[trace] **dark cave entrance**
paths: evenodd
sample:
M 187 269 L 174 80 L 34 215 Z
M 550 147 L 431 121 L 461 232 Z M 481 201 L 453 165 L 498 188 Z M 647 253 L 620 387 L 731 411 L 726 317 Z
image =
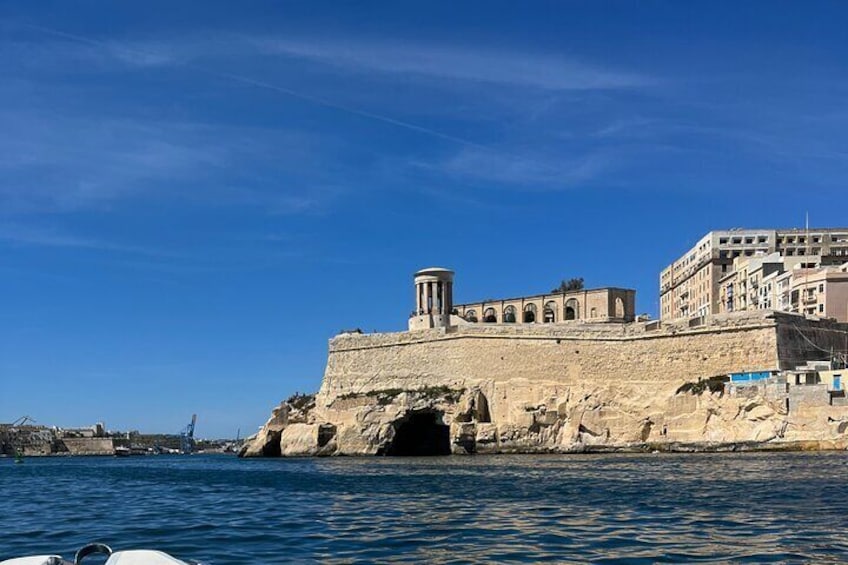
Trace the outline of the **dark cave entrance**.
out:
M 447 455 L 451 454 L 449 426 L 443 424 L 440 417 L 436 412 L 426 411 L 411 414 L 405 419 L 395 424 L 396 430 L 394 438 L 385 451 L 385 455 L 394 456 L 426 456 Z

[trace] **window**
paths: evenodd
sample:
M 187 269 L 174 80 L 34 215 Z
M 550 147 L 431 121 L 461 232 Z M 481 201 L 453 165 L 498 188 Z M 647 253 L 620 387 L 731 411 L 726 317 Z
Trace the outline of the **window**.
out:
M 819 284 L 819 292 L 822 293 L 824 292 L 824 284 L 822 283 L 823 284 Z
M 767 240 L 766 236 L 759 236 L 758 239 L 758 243 L 766 243 L 767 241 Z
M 823 313 L 824 311 L 824 305 L 819 303 L 818 308 L 819 313 Z

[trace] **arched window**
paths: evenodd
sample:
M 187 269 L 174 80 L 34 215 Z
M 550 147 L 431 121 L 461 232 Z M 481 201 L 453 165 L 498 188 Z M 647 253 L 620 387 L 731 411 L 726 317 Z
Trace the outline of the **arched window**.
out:
M 552 301 L 546 304 L 544 310 L 544 323 L 552 323 L 556 322 L 556 303 Z
M 504 310 L 503 319 L 504 323 L 516 323 L 516 309 L 512 306 L 507 306 Z
M 484 311 L 483 318 L 483 323 L 497 323 L 496 311 L 492 308 L 488 308 Z
M 478 319 L 475 310 L 471 309 L 466 312 L 464 319 L 469 322 L 476 323 L 478 322 Z
M 566 301 L 564 309 L 564 320 L 575 320 L 579 319 L 579 304 L 577 300 L 573 298 Z
M 615 317 L 621 319 L 625 318 L 625 312 L 623 300 L 620 297 L 615 299 Z
M 523 320 L 524 323 L 535 323 L 536 321 L 537 310 L 536 305 L 531 303 L 532 304 L 528 304 L 524 307 Z

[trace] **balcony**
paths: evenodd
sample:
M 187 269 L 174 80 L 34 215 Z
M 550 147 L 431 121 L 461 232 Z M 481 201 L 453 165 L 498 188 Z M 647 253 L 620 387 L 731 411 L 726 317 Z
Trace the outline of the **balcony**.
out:
M 817 297 L 814 295 L 803 295 L 802 300 L 803 304 L 815 304 L 817 301 Z

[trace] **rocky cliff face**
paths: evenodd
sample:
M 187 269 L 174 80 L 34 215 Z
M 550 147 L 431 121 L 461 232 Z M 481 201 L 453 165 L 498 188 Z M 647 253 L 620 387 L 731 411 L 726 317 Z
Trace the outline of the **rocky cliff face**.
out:
M 723 375 L 738 370 L 777 370 L 780 366 L 781 321 L 769 317 L 717 319 L 712 326 L 693 328 L 670 327 L 654 333 L 637 326 L 455 329 L 366 336 L 341 336 L 332 341 L 327 370 L 320 392 L 314 397 L 295 397 L 277 407 L 268 422 L 243 450 L 245 456 L 441 454 L 563 452 L 630 449 L 730 449 L 762 447 L 846 447 L 848 407 L 834 405 L 827 388 L 805 389 L 802 395 L 777 382 L 742 388 L 728 386 Z
M 578 452 L 592 450 L 694 450 L 764 448 L 848 448 L 848 408 L 828 405 L 824 394 L 818 402 L 800 403 L 787 411 L 785 401 L 767 392 L 762 386 L 734 392 L 695 386 L 648 395 L 632 390 L 623 396 L 620 390 L 587 387 L 571 389 L 538 403 L 517 398 L 509 402 L 510 418 L 493 422 L 487 396 L 481 388 L 457 389 L 386 390 L 336 399 L 327 408 L 300 413 L 287 402 L 282 403 L 260 433 L 246 446 L 245 456 L 382 455 Z M 285 423 L 285 414 L 298 413 L 298 417 Z

